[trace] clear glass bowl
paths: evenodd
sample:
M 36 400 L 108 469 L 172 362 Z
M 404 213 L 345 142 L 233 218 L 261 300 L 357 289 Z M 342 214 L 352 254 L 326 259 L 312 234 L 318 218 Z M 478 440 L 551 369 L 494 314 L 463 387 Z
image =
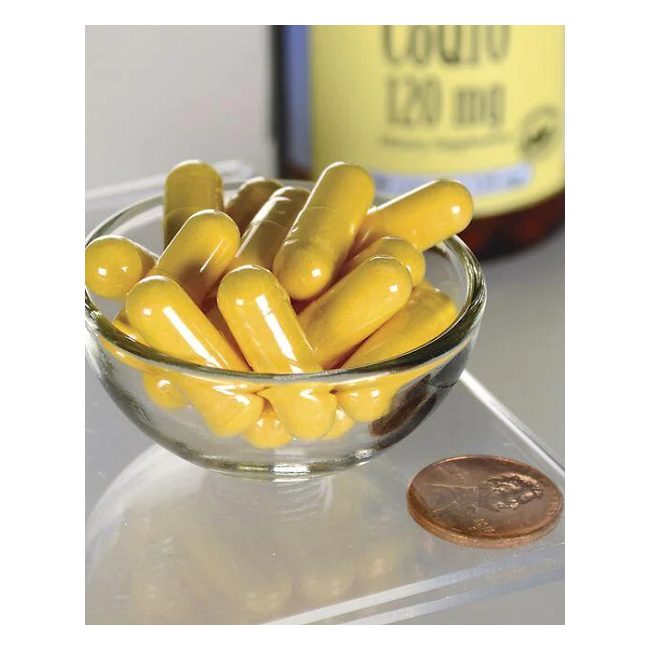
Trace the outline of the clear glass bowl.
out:
M 427 279 L 455 301 L 459 314 L 454 323 L 438 337 L 417 349 L 395 358 L 355 369 L 341 369 L 298 375 L 243 373 L 214 369 L 173 358 L 129 339 L 110 323 L 122 305 L 85 294 L 86 350 L 89 361 L 108 393 L 124 413 L 153 440 L 179 456 L 202 467 L 231 474 L 280 480 L 300 479 L 327 474 L 366 462 L 408 435 L 436 409 L 460 376 L 476 339 L 486 300 L 484 277 L 475 256 L 459 238 L 454 237 L 426 251 Z M 376 394 L 389 404 L 387 412 L 370 422 L 356 422 L 341 435 L 313 440 L 293 439 L 282 447 L 260 449 L 241 436 L 224 437 L 208 426 L 191 405 L 175 409 L 162 408 L 151 400 L 143 385 L 143 367 L 162 376 L 178 374 L 208 383 L 223 394 L 245 397 L 267 389 L 332 391 L 336 395 L 348 391 L 362 390 L 367 395 Z M 88 236 L 86 245 L 98 237 L 111 234 L 126 236 L 158 253 L 162 250 L 162 197 L 158 196 L 138 203 L 110 217 Z M 306 182 L 283 181 L 287 184 L 310 187 Z M 237 188 L 233 185 L 226 185 L 226 196 Z

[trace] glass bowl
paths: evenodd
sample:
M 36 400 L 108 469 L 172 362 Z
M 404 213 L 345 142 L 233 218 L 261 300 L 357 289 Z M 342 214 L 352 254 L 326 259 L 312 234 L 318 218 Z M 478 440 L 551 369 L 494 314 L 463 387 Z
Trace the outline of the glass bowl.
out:
M 475 256 L 459 238 L 454 237 L 425 252 L 428 281 L 448 295 L 458 307 L 458 317 L 445 332 L 421 347 L 395 358 L 353 369 L 335 369 L 317 373 L 296 375 L 245 373 L 214 369 L 173 358 L 130 339 L 111 324 L 122 304 L 85 294 L 86 352 L 90 363 L 108 393 L 123 412 L 145 433 L 168 450 L 201 467 L 230 474 L 279 480 L 293 480 L 328 474 L 364 463 L 413 432 L 423 420 L 435 410 L 460 377 L 477 336 L 486 301 L 484 276 Z M 340 407 L 333 429 L 324 437 L 314 440 L 277 436 L 273 429 L 259 429 L 257 435 L 233 435 L 201 417 L 194 406 L 153 401 L 151 390 L 144 387 L 154 378 L 164 380 L 180 376 L 219 394 L 220 401 L 227 398 L 238 403 L 261 402 L 258 393 L 270 390 L 287 394 L 333 393 L 341 402 L 346 397 L 360 395 L 372 405 L 369 412 L 378 414 L 367 421 L 352 421 Z M 88 236 L 86 245 L 101 235 L 124 235 L 158 253 L 162 252 L 162 196 L 156 196 L 127 208 L 107 219 Z M 308 183 L 297 181 L 282 181 L 286 184 L 310 187 Z M 226 197 L 237 189 L 237 185 L 226 185 Z

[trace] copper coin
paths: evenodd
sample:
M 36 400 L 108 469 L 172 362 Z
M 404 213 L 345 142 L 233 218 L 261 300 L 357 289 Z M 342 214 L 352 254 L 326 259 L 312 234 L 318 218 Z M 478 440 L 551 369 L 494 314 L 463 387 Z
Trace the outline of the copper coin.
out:
M 554 483 L 539 470 L 518 461 L 498 457 L 477 455 L 451 458 L 430 465 L 419 472 L 408 487 L 407 499 L 409 512 L 416 522 L 429 532 L 447 541 L 466 546 L 485 548 L 499 548 L 519 546 L 536 540 L 551 532 L 558 522 L 563 508 L 563 496 Z

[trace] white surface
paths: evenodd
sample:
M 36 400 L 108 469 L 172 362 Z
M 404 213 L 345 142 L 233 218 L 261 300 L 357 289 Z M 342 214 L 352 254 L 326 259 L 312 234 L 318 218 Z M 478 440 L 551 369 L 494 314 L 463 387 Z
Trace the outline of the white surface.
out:
M 398 623 L 395 625 L 564 625 L 565 590 L 565 581 L 559 581 L 516 592 L 442 611 Z
M 273 151 L 270 102 L 271 78 L 270 30 L 265 26 L 86 26 L 86 189 L 166 172 L 179 161 L 190 158 L 210 160 L 244 159 L 262 173 L 272 172 Z
M 404 502 L 407 485 L 424 463 L 456 455 L 484 453 L 524 460 L 547 474 L 563 490 L 563 470 L 534 443 L 528 432 L 467 373 L 434 414 L 394 448 L 364 466 L 329 477 L 295 484 L 270 484 L 203 471 L 155 445 L 135 460 L 106 488 L 108 482 L 131 458 L 133 440 L 144 438 L 134 425 L 112 415 L 96 376 L 90 370 L 86 383 L 87 399 L 92 405 L 87 414 L 87 494 L 103 495 L 89 519 L 87 531 L 88 624 L 260 623 L 293 624 L 383 624 L 437 614 L 480 600 L 562 579 L 564 563 L 564 525 L 562 520 L 550 534 L 526 546 L 513 549 L 469 549 L 438 540 L 419 527 L 408 514 Z

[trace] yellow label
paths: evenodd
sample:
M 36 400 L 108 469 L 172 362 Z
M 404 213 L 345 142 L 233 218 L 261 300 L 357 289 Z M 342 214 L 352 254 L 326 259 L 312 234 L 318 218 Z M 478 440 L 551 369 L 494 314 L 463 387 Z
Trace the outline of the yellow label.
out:
M 333 160 L 354 161 L 367 167 L 376 178 L 378 192 L 394 196 L 438 176 L 455 178 L 466 184 L 475 198 L 477 216 L 501 214 L 538 202 L 560 190 L 564 185 L 564 26 L 439 26 L 311 26 L 311 69 L 313 170 L 318 173 Z

